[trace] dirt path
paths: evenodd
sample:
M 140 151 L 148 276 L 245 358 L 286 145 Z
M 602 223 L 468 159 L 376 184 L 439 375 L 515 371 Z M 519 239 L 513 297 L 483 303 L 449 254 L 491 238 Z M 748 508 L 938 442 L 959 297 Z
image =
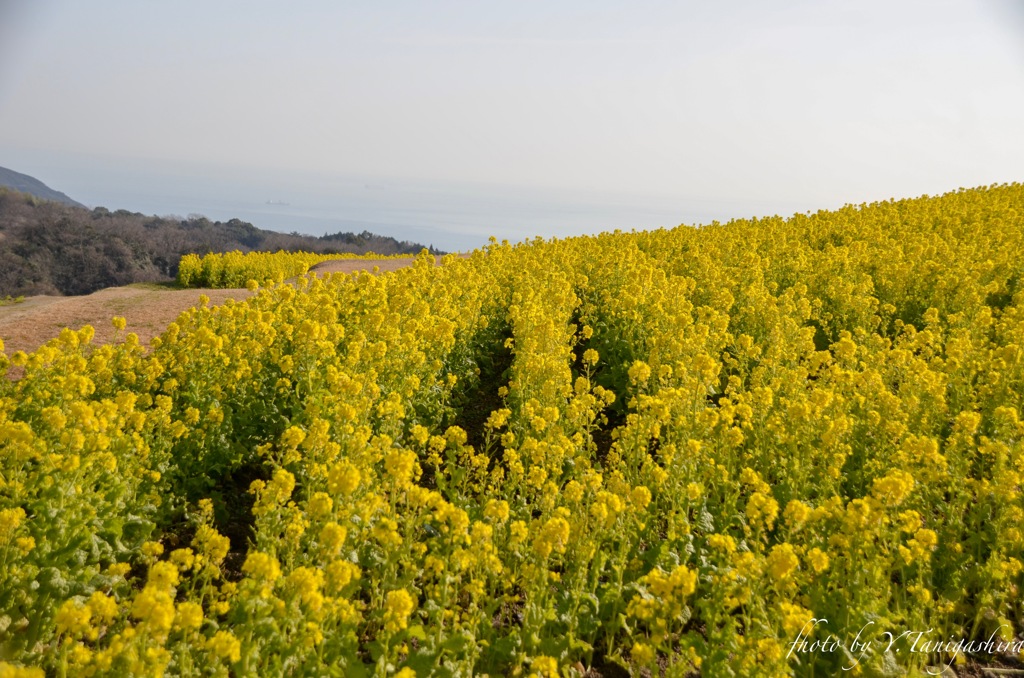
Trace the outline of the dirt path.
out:
M 23 303 L 0 307 L 0 336 L 3 340 L 7 355 L 19 350 L 30 352 L 58 334 L 65 326 L 76 330 L 87 323 L 96 329 L 94 343 L 107 343 L 113 340 L 116 331 L 110 322 L 114 316 L 124 316 L 127 322 L 127 331 L 135 332 L 144 344 L 160 333 L 187 308 L 197 305 L 201 294 L 206 294 L 213 304 L 221 304 L 228 299 L 242 300 L 252 295 L 247 289 L 192 289 L 180 290 L 141 285 L 103 289 L 89 295 L 74 297 L 37 296 L 27 298 Z
M 116 332 L 111 323 L 113 316 L 124 316 L 127 322 L 127 331 L 137 333 L 143 346 L 159 334 L 186 309 L 197 305 L 201 294 L 208 296 L 212 305 L 222 304 L 229 299 L 241 301 L 252 295 L 247 289 L 176 289 L 154 285 L 140 284 L 131 286 L 104 289 L 89 295 L 74 297 L 40 296 L 30 297 L 21 303 L 0 307 L 0 337 L 5 345 L 5 352 L 9 355 L 19 350 L 31 352 L 58 334 L 65 327 L 76 329 L 89 323 L 96 330 L 94 344 L 113 341 Z M 399 259 L 326 261 L 310 269 L 319 274 L 372 270 L 376 266 L 380 272 L 393 271 L 412 264 L 412 257 Z

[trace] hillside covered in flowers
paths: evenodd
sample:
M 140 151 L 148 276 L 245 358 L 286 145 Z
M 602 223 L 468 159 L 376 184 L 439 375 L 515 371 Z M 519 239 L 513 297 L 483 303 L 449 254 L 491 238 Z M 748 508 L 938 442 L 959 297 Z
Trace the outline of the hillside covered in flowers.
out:
M 0 355 L 0 370 L 19 373 L 0 385 L 0 675 L 412 676 L 527 675 L 840 675 L 846 667 L 869 674 L 965 661 L 968 654 L 903 634 L 929 631 L 928 641 L 995 639 L 1020 653 L 1024 447 L 1024 186 L 1011 184 L 805 214 L 663 230 L 489 246 L 467 258 L 422 256 L 414 267 L 389 273 L 301 277 L 296 285 L 271 283 L 245 302 L 190 309 L 147 349 L 116 319 L 122 340 L 97 347 L 91 327 L 68 331 L 33 354 Z

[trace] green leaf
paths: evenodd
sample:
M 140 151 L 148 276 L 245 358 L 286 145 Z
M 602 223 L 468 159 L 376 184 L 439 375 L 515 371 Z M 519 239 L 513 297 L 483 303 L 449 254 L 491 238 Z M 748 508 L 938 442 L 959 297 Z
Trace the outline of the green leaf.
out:
M 48 595 L 56 599 L 63 599 L 67 597 L 70 588 L 68 583 L 64 578 L 60 570 L 54 567 L 48 567 L 41 569 L 35 581 L 38 583 L 40 594 Z
M 475 640 L 473 636 L 466 632 L 459 632 L 445 639 L 441 644 L 441 648 L 446 651 L 456 654 L 460 654 L 473 645 Z

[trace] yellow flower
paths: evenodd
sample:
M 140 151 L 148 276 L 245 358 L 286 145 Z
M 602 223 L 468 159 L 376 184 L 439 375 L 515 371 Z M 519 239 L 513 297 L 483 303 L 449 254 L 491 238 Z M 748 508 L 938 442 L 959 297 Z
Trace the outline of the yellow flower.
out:
M 525 522 L 516 520 L 510 524 L 510 542 L 513 546 L 524 542 L 528 535 L 528 529 Z
M 183 548 L 172 551 L 169 560 L 174 564 L 183 572 L 190 570 L 196 561 L 194 552 L 189 548 Z
M 549 656 L 539 656 L 533 658 L 531 662 L 531 666 L 533 670 L 533 675 L 543 678 L 558 678 L 559 674 L 559 668 L 557 660 Z
M 147 585 L 156 587 L 162 589 L 169 589 L 177 585 L 179 581 L 179 576 L 178 569 L 173 563 L 165 561 L 155 562 L 150 568 L 147 581 Z
M 465 430 L 458 426 L 450 426 L 445 432 L 444 436 L 448 443 L 457 446 L 466 444 L 468 438 Z
M 787 504 L 784 514 L 785 519 L 790 526 L 794 528 L 799 527 L 808 520 L 812 513 L 812 509 L 801 501 L 794 499 Z
M 780 603 L 780 609 L 782 616 L 782 625 L 786 635 L 790 638 L 796 638 L 800 631 L 810 624 L 814 614 L 798 605 L 784 601 Z
M 650 666 L 654 661 L 656 657 L 656 652 L 651 646 L 643 643 L 635 643 L 631 650 L 631 656 L 635 662 L 641 666 Z
M 197 532 L 193 542 L 193 546 L 214 564 L 220 563 L 226 556 L 230 548 L 230 539 L 220 534 L 215 529 L 207 525 L 201 525 L 197 528 Z
M 759 659 L 765 663 L 772 663 L 777 661 L 784 656 L 784 649 L 777 640 L 770 638 L 764 638 L 756 642 L 757 652 Z
M 306 433 L 301 429 L 295 426 L 291 426 L 281 435 L 281 447 L 295 449 L 306 439 Z
M 131 571 L 131 565 L 128 563 L 113 563 L 107 569 L 107 574 L 112 577 L 124 577 L 127 573 Z
M 146 586 L 136 597 L 132 606 L 132 616 L 145 624 L 156 637 L 165 637 L 170 630 L 175 616 L 175 608 L 173 600 L 168 591 L 150 586 Z
M 411 595 L 404 588 L 387 592 L 384 607 L 384 630 L 391 634 L 407 628 L 409 618 L 415 608 L 415 603 Z
M 141 550 L 144 555 L 153 558 L 157 557 L 163 554 L 164 550 L 164 546 L 158 542 L 148 541 L 142 544 Z
M 920 529 L 922 520 L 920 513 L 914 510 L 909 510 L 900 513 L 897 517 L 898 524 L 901 531 L 908 534 L 912 534 Z
M 411 437 L 418 445 L 423 446 L 427 444 L 430 436 L 429 429 L 421 425 L 418 424 L 413 426 L 410 430 Z
M 660 571 L 655 570 L 650 574 L 655 575 L 647 580 L 653 592 L 660 597 L 667 599 L 674 596 L 688 597 L 696 591 L 697 573 L 684 565 L 679 565 L 666 577 L 660 576 Z
M 221 630 L 207 641 L 207 648 L 217 656 L 231 663 L 237 663 L 241 658 L 241 643 L 231 632 L 227 631 Z
M 67 419 L 63 412 L 58 407 L 45 407 L 41 414 L 43 419 L 49 428 L 55 431 L 60 431 L 64 429 Z
M 628 377 L 633 384 L 641 384 L 647 382 L 651 374 L 651 369 L 647 364 L 639 360 L 637 360 L 632 363 L 628 370 Z
M 829 556 L 825 552 L 815 546 L 807 552 L 806 559 L 814 572 L 819 574 L 825 571 L 829 568 L 830 562 Z
M 750 488 L 756 493 L 767 495 L 771 495 L 771 488 L 761 477 L 758 473 L 749 467 L 745 467 L 740 474 L 740 482 L 744 485 Z M 728 472 L 723 464 L 718 464 L 719 471 Z M 722 475 L 723 480 L 727 479 L 728 475 Z
M 763 522 L 766 529 L 771 529 L 778 514 L 778 505 L 775 499 L 760 492 L 756 492 L 751 495 L 746 508 L 746 514 L 751 523 L 756 524 Z
M 324 580 L 324 574 L 322 570 L 308 567 L 299 567 L 290 573 L 286 579 L 286 586 L 294 592 L 304 604 L 313 610 L 317 610 L 321 607 L 323 600 L 320 590 Z
M 202 607 L 194 602 L 186 601 L 178 604 L 174 625 L 181 630 L 197 629 L 201 626 L 204 617 Z
M 340 549 L 347 536 L 347 529 L 334 522 L 329 522 L 321 529 L 320 536 L 320 541 L 328 551 L 335 553 Z
M 84 666 L 88 664 L 92 661 L 94 654 L 88 647 L 80 643 L 76 643 L 72 649 L 70 660 L 72 665 Z M 0 676 L 4 675 L 1 669 L 0 671 Z
M 279 468 L 275 471 L 272 480 L 261 488 L 260 502 L 267 505 L 282 504 L 289 500 L 294 490 L 295 484 L 295 478 L 293 474 L 283 468 Z M 253 485 L 259 486 L 260 481 L 254 481 Z
M 361 475 L 359 469 L 354 466 L 347 460 L 343 460 L 328 471 L 328 489 L 333 494 L 350 495 L 359 487 L 361 480 Z
M 307 504 L 307 511 L 312 518 L 322 518 L 328 516 L 331 512 L 333 508 L 333 501 L 327 493 L 321 492 L 315 492 Z
M 732 536 L 720 534 L 711 534 L 708 538 L 708 542 L 709 546 L 717 550 L 723 551 L 726 553 L 734 553 L 736 550 L 736 543 Z
M 248 575 L 255 580 L 267 584 L 273 584 L 281 575 L 281 568 L 276 558 L 267 554 L 260 552 L 250 552 L 242 568 L 242 572 Z
M 799 560 L 792 545 L 788 543 L 784 543 L 776 545 L 772 548 L 767 558 L 768 573 L 777 581 L 782 582 L 789 580 L 791 576 L 799 567 Z
M 857 350 L 857 345 L 851 338 L 848 331 L 844 331 L 841 339 L 832 346 L 832 350 L 837 357 L 846 360 L 853 358 Z
M 491 499 L 487 503 L 484 510 L 484 517 L 499 524 L 507 521 L 510 513 L 508 501 Z
M 634 487 L 630 494 L 630 499 L 631 501 L 637 509 L 642 510 L 646 508 L 651 501 L 652 497 L 650 490 L 643 485 Z
M 113 598 L 99 591 L 95 591 L 90 597 L 87 604 L 93 616 L 102 624 L 107 624 L 116 617 L 118 610 L 118 604 Z
M 498 429 L 504 426 L 507 422 L 511 414 L 511 410 L 503 408 L 491 412 L 485 424 L 488 428 L 494 429 Z
M 384 546 L 389 546 L 396 547 L 402 543 L 402 538 L 398 531 L 398 524 L 393 520 L 386 517 L 381 517 L 371 531 L 374 538 Z
M 471 526 L 470 533 L 473 544 L 479 544 L 488 542 L 492 539 L 493 533 L 493 527 L 489 524 L 478 521 L 474 521 Z
M 92 615 L 92 609 L 73 600 L 68 600 L 63 603 L 57 612 L 54 621 L 58 634 L 65 634 L 75 637 L 89 633 L 92 629 L 90 622 Z
M 0 542 L 4 542 L 10 539 L 27 515 L 24 510 L 19 507 L 14 509 L 6 509 L 0 510 Z
M 16 666 L 0 660 L 0 678 L 45 678 L 45 672 L 40 668 Z M 0 351 L 2 351 L 2 343 L 0 343 Z
M 885 476 L 874 480 L 872 487 L 872 496 L 885 503 L 892 506 L 898 506 L 910 495 L 913 490 L 915 483 L 914 477 L 905 471 L 894 469 Z
M 333 594 L 339 594 L 350 583 L 357 580 L 362 576 L 359 567 L 350 562 L 342 560 L 336 560 L 327 565 L 325 569 L 325 578 L 328 589 Z
M 387 475 L 395 482 L 398 487 L 404 487 L 408 485 L 417 473 L 417 457 L 416 453 L 408 450 L 392 449 L 386 453 L 384 462 Z
M 936 532 L 930 529 L 922 528 L 915 533 L 915 538 L 924 548 L 933 549 L 938 545 L 938 538 Z
M 568 521 L 560 517 L 555 517 L 548 520 L 542 527 L 533 544 L 533 550 L 542 559 L 546 558 L 553 552 L 564 553 L 569 536 L 570 528 Z

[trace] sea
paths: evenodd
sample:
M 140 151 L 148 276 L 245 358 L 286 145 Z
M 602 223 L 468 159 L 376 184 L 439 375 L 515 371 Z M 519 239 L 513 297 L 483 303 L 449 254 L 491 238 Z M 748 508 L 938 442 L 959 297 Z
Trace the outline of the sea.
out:
M 715 199 L 692 194 L 683 187 L 676 194 L 513 186 L 482 183 L 285 170 L 277 171 L 180 163 L 102 158 L 67 154 L 0 151 L 0 165 L 31 175 L 91 208 L 124 209 L 149 215 L 187 217 L 195 214 L 222 221 L 237 218 L 264 229 L 318 236 L 330 233 L 366 231 L 451 252 L 466 252 L 485 245 L 491 237 L 512 242 L 608 232 L 670 228 L 681 224 L 698 225 L 741 217 L 786 213 L 786 204 Z

